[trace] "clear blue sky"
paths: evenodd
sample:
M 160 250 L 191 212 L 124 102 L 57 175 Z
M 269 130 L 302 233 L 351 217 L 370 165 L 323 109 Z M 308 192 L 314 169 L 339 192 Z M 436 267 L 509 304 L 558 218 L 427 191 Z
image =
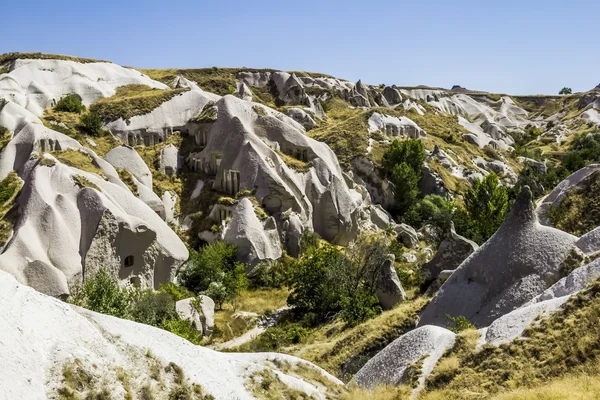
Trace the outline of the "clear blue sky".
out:
M 457 84 L 472 89 L 515 94 L 556 93 L 564 86 L 572 87 L 574 91 L 586 91 L 600 83 L 600 0 L 526 0 L 382 1 L 374 0 L 236 1 L 224 0 L 102 1 L 72 0 L 16 1 L 4 0 L 0 6 L 2 13 L 0 53 L 16 51 L 37 51 L 103 59 L 140 68 L 239 66 L 318 71 L 355 81 L 359 79 L 372 84 L 425 85 L 447 87 Z

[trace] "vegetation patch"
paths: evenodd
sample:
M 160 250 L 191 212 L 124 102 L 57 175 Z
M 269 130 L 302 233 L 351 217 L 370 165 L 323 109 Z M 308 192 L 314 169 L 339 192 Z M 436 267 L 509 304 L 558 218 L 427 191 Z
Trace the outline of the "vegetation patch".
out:
M 284 153 L 280 151 L 276 151 L 280 157 L 288 167 L 300 173 L 305 173 L 309 171 L 312 166 L 312 162 L 306 162 L 293 157 Z
M 557 312 L 525 329 L 523 337 L 498 347 L 486 346 L 479 352 L 470 352 L 458 357 L 459 368 L 441 377 L 434 373 L 427 381 L 427 392 L 422 398 L 427 399 L 473 399 L 473 390 L 482 398 L 501 392 L 505 392 L 518 387 L 523 389 L 541 386 L 554 379 L 573 373 L 597 371 L 598 356 L 600 352 L 600 330 L 596 329 L 600 321 L 600 282 L 595 282 L 587 289 L 568 300 Z
M 549 210 L 548 215 L 555 227 L 562 230 L 570 233 L 576 236 L 580 236 L 600 226 L 600 170 L 592 174 L 577 186 L 570 188 L 567 195 L 559 206 Z
M 120 119 L 126 120 L 136 116 L 148 114 L 162 104 L 170 100 L 174 97 L 182 94 L 190 89 L 177 89 L 165 90 L 153 88 L 146 85 L 136 84 L 132 84 L 117 88 L 115 95 L 107 98 L 102 98 L 90 106 L 90 110 L 93 114 L 97 115 L 105 122 L 114 121 Z
M 72 176 L 74 182 L 81 188 L 86 188 L 84 187 L 92 188 L 96 190 L 101 192 L 100 188 L 85 177 L 81 175 L 77 174 Z
M 138 188 L 133 178 L 133 176 L 130 172 L 125 169 L 121 168 L 117 168 L 117 170 L 120 180 L 127 185 L 127 186 L 133 194 L 137 197 L 139 194 Z
M 214 102 L 210 101 L 212 102 L 207 103 L 198 115 L 190 120 L 190 122 L 199 123 L 211 123 L 217 121 L 217 109 Z
M 0 183 L 0 249 L 8 241 L 12 233 L 16 215 L 15 212 L 11 212 L 13 209 L 14 201 L 20 190 L 22 185 L 22 181 L 14 171 L 11 171 Z
M 70 149 L 63 151 L 55 151 L 51 153 L 57 160 L 66 165 L 88 172 L 96 174 L 101 177 L 105 178 L 103 171 L 95 164 L 91 156 L 81 151 L 72 149 Z
M 61 98 L 57 103 L 54 110 L 61 112 L 78 113 L 82 112 L 85 108 L 79 95 L 75 94 L 70 94 Z
M 3 126 L 0 125 L 0 153 L 1 153 L 12 138 L 12 136 L 9 130 Z

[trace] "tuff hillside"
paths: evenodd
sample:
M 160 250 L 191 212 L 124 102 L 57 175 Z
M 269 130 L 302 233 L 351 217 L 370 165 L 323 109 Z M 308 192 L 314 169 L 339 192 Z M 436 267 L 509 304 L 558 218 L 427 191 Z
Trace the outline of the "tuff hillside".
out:
M 499 382 L 487 386 L 485 353 L 510 363 L 511 348 L 522 346 L 521 336 L 554 334 L 555 318 L 594 314 L 595 303 L 588 299 L 597 279 L 600 242 L 597 196 L 600 155 L 600 94 L 597 90 L 560 96 L 514 96 L 465 89 L 371 85 L 317 73 L 244 68 L 218 68 L 153 70 L 124 67 L 105 61 L 36 53 L 15 53 L 0 55 L 0 283 L 5 286 L 0 313 L 9 323 L 0 329 L 0 340 L 35 351 L 5 355 L 11 367 L 0 372 L 1 399 L 34 392 L 35 398 L 85 398 L 96 395 L 136 398 L 303 398 L 359 398 L 421 396 L 428 398 L 467 397 L 463 381 L 475 379 L 481 399 L 516 387 Z M 593 348 L 558 370 L 538 369 L 534 385 L 577 374 L 580 366 L 595 374 Z M 540 339 L 533 350 L 525 346 L 513 361 L 524 364 L 522 352 L 546 352 Z M 17 378 L 35 365 L 36 378 L 22 384 Z M 197 345 L 236 352 L 225 355 Z M 31 323 L 44 313 L 44 326 Z M 291 354 L 250 354 L 266 350 Z M 545 323 L 534 322 L 555 312 Z M 45 362 L 34 363 L 38 353 Z

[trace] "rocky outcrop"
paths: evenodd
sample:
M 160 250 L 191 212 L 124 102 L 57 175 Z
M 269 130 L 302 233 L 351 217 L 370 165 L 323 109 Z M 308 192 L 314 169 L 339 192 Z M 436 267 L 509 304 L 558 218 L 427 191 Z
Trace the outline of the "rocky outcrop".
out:
M 180 318 L 190 321 L 196 330 L 198 330 L 204 337 L 211 337 L 214 326 L 214 318 L 215 302 L 209 297 L 204 295 L 200 295 L 196 298 L 188 298 L 176 302 L 176 310 Z
M 531 191 L 525 186 L 519 195 L 511 211 L 498 231 L 481 247 L 461 264 L 458 268 L 444 284 L 422 314 L 419 325 L 433 324 L 446 327 L 449 323 L 447 316 L 464 316 L 473 324 L 478 327 L 486 326 L 499 317 L 519 307 L 546 289 L 561 278 L 562 265 L 573 248 L 577 238 L 571 235 L 553 228 L 542 226 L 538 221 L 533 207 Z
M 388 104 L 393 105 L 401 104 L 403 101 L 402 97 L 399 91 L 394 87 L 386 86 L 383 91 L 382 93 L 383 97 L 387 100 Z
M 180 167 L 179 156 L 179 151 L 177 147 L 173 144 L 169 144 L 161 150 L 159 161 L 159 170 L 169 176 L 173 176 L 176 175 Z
M 404 223 L 396 225 L 394 229 L 398 235 L 397 237 L 399 241 L 401 241 L 406 247 L 410 248 L 414 247 L 418 244 L 419 240 L 418 235 L 414 228 Z
M 436 279 L 442 270 L 454 270 L 471 254 L 479 248 L 479 247 L 476 243 L 461 236 L 455 232 L 454 224 L 451 222 L 450 230 L 445 238 L 441 243 L 433 259 L 422 266 L 423 271 L 426 271 L 432 279 Z
M 291 213 L 287 219 L 283 224 L 282 229 L 284 233 L 284 241 L 285 247 L 287 254 L 293 257 L 299 257 L 301 250 L 301 238 L 304 231 L 304 227 L 301 220 L 297 214 Z
M 166 398 L 178 388 L 166 369 L 169 364 L 179 367 L 187 385 L 199 385 L 204 393 L 218 399 L 232 399 L 249 400 L 254 398 L 250 384 L 252 375 L 265 369 L 308 397 L 324 398 L 325 394 L 320 379 L 334 386 L 343 384 L 320 368 L 295 357 L 273 353 L 222 353 L 194 344 L 162 329 L 89 311 L 46 296 L 20 283 L 4 272 L 0 271 L 0 313 L 2 320 L 0 339 L 2 346 L 2 366 L 0 376 L 2 398 L 40 400 L 59 397 L 59 388 L 66 386 L 63 371 L 66 366 L 86 378 L 78 389 L 82 397 L 87 393 L 105 393 L 106 398 L 123 399 L 130 393 L 140 393 L 146 385 L 157 398 Z M 156 368 L 162 371 L 160 385 L 150 377 Z M 296 366 L 307 368 L 308 374 L 295 373 Z M 310 374 L 316 374 L 317 380 L 311 379 Z M 286 365 L 280 369 L 275 365 Z
M 566 197 L 570 189 L 575 187 L 584 182 L 591 175 L 595 172 L 600 170 L 600 164 L 592 164 L 579 170 L 570 175 L 562 181 L 544 198 L 539 202 L 536 211 L 540 221 L 544 225 L 551 226 L 551 222 L 547 215 L 548 210 L 559 206 Z
M 395 256 L 391 253 L 381 266 L 378 279 L 377 286 L 376 296 L 378 299 L 380 304 L 384 310 L 392 309 L 394 306 L 406 299 L 406 294 L 400 282 L 394 267 Z
M 420 368 L 419 381 L 416 391 L 421 388 L 437 362 L 446 350 L 450 348 L 454 343 L 456 335 L 448 330 L 440 327 L 430 325 L 421 327 L 404 334 L 387 346 L 365 364 L 354 377 L 351 382 L 361 387 L 372 388 L 382 385 L 396 386 L 407 382 L 407 368 L 423 358 Z
M 299 123 L 307 130 L 314 128 L 317 124 L 313 118 L 305 111 L 299 108 L 291 108 L 286 111 L 290 117 Z
M 243 82 L 238 82 L 234 94 L 238 97 L 246 101 L 252 101 L 253 99 L 253 95 L 249 87 Z
M 218 111 L 217 119 L 208 132 L 207 143 L 203 150 L 195 155 L 193 162 L 201 172 L 215 177 L 213 186 L 215 190 L 227 193 L 232 196 L 243 190 L 254 191 L 256 199 L 269 215 L 273 215 L 290 210 L 297 213 L 304 225 L 318 233 L 325 239 L 338 244 L 347 244 L 358 234 L 359 228 L 357 212 L 362 202 L 362 195 L 348 187 L 336 157 L 329 147 L 306 136 L 303 127 L 291 118 L 263 106 L 242 101 L 233 96 L 225 96 L 217 103 Z M 306 163 L 306 172 L 299 172 L 286 164 L 280 153 Z
M 37 116 L 42 116 L 46 109 L 56 104 L 60 99 L 66 95 L 75 93 L 80 96 L 84 105 L 88 106 L 98 99 L 115 95 L 117 87 L 132 84 L 140 84 L 159 89 L 168 89 L 168 86 L 153 80 L 133 69 L 124 67 L 108 62 L 79 63 L 74 61 L 41 59 L 19 59 L 14 61 L 12 68 L 0 81 L 0 98 L 6 98 Z
M 368 120 L 368 131 L 371 132 L 379 131 L 388 136 L 403 136 L 415 139 L 427 136 L 424 130 L 419 127 L 415 122 L 406 117 L 394 117 L 374 112 Z
M 274 261 L 281 257 L 282 254 L 278 231 L 273 217 L 267 219 L 264 223 L 259 220 L 255 213 L 253 203 L 247 198 L 242 198 L 232 211 L 231 219 L 227 224 L 224 232 L 223 239 L 237 246 L 237 258 L 248 265 L 251 270 L 255 265 L 261 261 Z
M 152 174 L 144 161 L 134 148 L 127 146 L 121 146 L 111 149 L 103 158 L 116 168 L 125 169 L 139 181 L 148 188 L 152 189 Z
M 420 192 L 424 195 L 433 194 L 441 196 L 445 196 L 449 193 L 447 188 L 445 186 L 442 178 L 434 171 L 426 164 L 423 166 L 421 179 L 419 182 L 419 188 Z
M 590 256 L 596 253 L 600 252 L 600 227 L 598 227 L 580 237 L 576 244 L 577 247 L 583 251 L 583 253 Z

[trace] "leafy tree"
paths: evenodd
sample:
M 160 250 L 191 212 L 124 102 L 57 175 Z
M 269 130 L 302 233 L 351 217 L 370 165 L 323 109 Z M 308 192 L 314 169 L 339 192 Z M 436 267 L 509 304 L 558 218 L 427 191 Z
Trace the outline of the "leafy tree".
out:
M 491 237 L 503 222 L 509 207 L 508 190 L 500 185 L 496 174 L 490 173 L 482 180 L 476 179 L 469 191 L 465 194 L 464 198 L 467 230 L 466 235 L 476 242 L 481 244 Z M 463 223 L 457 224 L 457 230 L 460 225 L 464 230 L 465 226 L 464 217 L 459 216 L 458 220 Z
M 568 95 L 572 94 L 572 89 L 567 87 L 563 87 L 559 92 L 560 95 Z
M 54 110 L 65 112 L 76 113 L 81 113 L 85 108 L 79 95 L 75 94 L 70 94 L 61 98 L 57 103 Z
M 395 139 L 391 144 L 384 154 L 382 160 L 382 167 L 385 172 L 391 173 L 396 165 L 404 163 L 408 164 L 412 169 L 416 175 L 420 177 L 422 168 L 426 158 L 425 150 L 422 141 L 414 139 L 402 141 Z
M 370 237 L 363 235 L 348 247 L 345 254 L 333 246 L 325 245 L 320 248 L 312 248 L 308 254 L 299 262 L 292 279 L 292 292 L 288 299 L 288 304 L 306 313 L 313 313 L 316 317 L 316 321 L 322 321 L 338 315 L 350 326 L 358 324 L 382 311 L 375 296 L 380 269 L 388 251 L 387 243 L 379 236 Z
M 419 178 L 409 164 L 404 163 L 394 165 L 390 175 L 390 181 L 394 184 L 395 204 L 395 211 L 402 216 L 415 202 L 418 197 L 419 192 L 418 188 Z

